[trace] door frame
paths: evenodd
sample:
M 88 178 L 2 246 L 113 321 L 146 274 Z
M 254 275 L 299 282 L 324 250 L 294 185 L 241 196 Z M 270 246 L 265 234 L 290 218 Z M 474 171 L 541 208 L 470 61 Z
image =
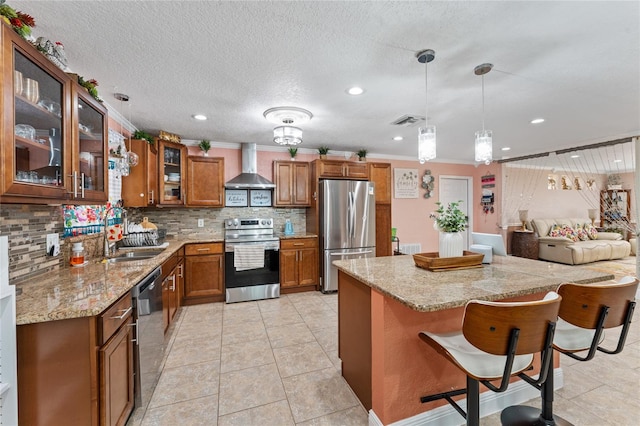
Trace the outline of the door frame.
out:
M 467 199 L 467 206 L 468 224 L 467 241 L 465 246 L 467 250 L 472 243 L 473 221 L 473 214 L 474 210 L 473 207 L 474 203 L 473 198 L 473 177 L 469 176 L 447 175 L 440 175 L 438 182 L 439 185 L 438 190 L 438 197 L 440 201 L 441 190 L 443 186 L 443 181 L 450 179 L 461 180 L 465 180 L 466 182 L 468 198 Z

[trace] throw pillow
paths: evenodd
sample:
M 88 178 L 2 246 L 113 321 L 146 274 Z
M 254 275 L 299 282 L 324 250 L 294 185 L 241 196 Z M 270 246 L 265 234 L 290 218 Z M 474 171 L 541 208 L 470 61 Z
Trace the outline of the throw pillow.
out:
M 576 232 L 572 227 L 568 225 L 564 225 L 562 229 L 563 229 L 564 233 L 565 233 L 564 236 L 570 239 L 575 242 L 579 241 L 579 238 Z
M 591 224 L 588 224 L 588 223 L 584 225 L 584 228 L 588 235 L 590 239 L 594 240 L 598 238 L 598 232 L 596 228 Z
M 589 235 L 586 229 L 585 228 L 586 224 L 582 225 L 583 224 L 576 224 L 575 232 L 578 239 L 582 241 L 586 241 L 590 239 Z
M 565 236 L 561 234 L 562 227 L 560 225 L 556 224 L 554 224 L 550 229 L 548 236 L 552 237 L 556 237 Z

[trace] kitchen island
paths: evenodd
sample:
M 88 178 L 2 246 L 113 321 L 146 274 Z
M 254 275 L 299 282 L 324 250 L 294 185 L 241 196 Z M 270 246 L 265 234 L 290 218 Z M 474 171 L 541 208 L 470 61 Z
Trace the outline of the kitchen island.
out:
M 554 290 L 563 282 L 591 283 L 613 279 L 614 275 L 575 267 L 514 257 L 494 257 L 493 263 L 480 268 L 440 272 L 432 272 L 415 267 L 412 256 L 393 256 L 367 259 L 334 261 L 339 273 L 339 356 L 342 361 L 342 374 L 369 413 L 371 423 L 388 424 L 416 416 L 415 422 L 443 424 L 443 419 L 436 419 L 427 412 L 447 403 L 443 400 L 422 404 L 419 397 L 464 387 L 466 382 L 464 374 L 418 338 L 418 333 L 422 330 L 441 333 L 460 329 L 464 307 L 468 300 L 529 300 L 541 298 L 546 292 Z M 463 421 L 456 412 L 458 424 Z

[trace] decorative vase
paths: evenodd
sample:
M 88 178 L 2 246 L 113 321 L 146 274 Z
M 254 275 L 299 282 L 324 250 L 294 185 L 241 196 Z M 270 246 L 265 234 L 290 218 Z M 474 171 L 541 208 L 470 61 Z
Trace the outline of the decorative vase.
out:
M 443 258 L 450 257 L 459 257 L 463 256 L 463 250 L 464 246 L 463 241 L 463 237 L 461 232 L 440 232 L 439 237 L 439 257 Z
M 207 151 L 203 151 L 203 155 L 204 157 L 208 157 L 209 156 Z

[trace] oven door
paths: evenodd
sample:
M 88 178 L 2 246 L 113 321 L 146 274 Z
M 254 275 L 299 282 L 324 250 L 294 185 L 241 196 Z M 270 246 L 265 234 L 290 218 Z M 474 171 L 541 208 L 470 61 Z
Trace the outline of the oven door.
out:
M 226 299 L 226 303 L 232 303 L 240 301 L 255 300 L 270 298 L 279 297 L 280 284 L 279 263 L 279 241 L 272 244 L 244 242 L 245 243 L 229 243 L 225 244 L 225 277 Z M 258 245 L 265 245 L 264 256 L 264 267 L 243 270 L 237 270 L 234 265 L 235 257 L 234 252 L 236 246 L 249 244 Z

